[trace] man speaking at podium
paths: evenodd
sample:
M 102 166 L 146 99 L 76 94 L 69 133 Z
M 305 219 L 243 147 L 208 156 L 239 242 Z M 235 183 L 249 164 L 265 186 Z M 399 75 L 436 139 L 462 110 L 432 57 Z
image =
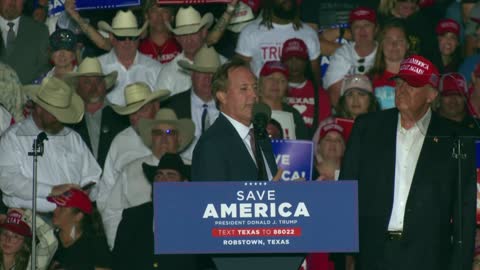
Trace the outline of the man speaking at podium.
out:
M 235 59 L 221 66 L 214 75 L 212 81 L 212 92 L 221 113 L 213 124 L 200 138 L 193 152 L 192 167 L 192 181 L 264 181 L 271 180 L 278 173 L 270 141 L 265 130 L 265 125 L 259 124 L 268 122 L 264 114 L 269 118 L 271 112 L 264 112 L 262 106 L 257 104 L 257 81 L 248 64 L 241 60 Z M 305 256 L 297 254 L 252 254 L 236 255 L 224 254 L 212 256 L 218 270 L 256 269 L 297 270 Z
M 359 226 L 360 251 L 357 262 L 361 269 L 376 270 L 435 269 L 472 269 L 472 262 L 475 233 L 475 207 L 476 187 L 474 173 L 473 140 L 464 138 L 463 152 L 467 156 L 462 161 L 462 167 L 458 168 L 458 160 L 452 157 L 452 151 L 456 138 L 469 134 L 466 130 L 432 112 L 430 106 L 438 94 L 439 72 L 429 60 L 417 55 L 413 55 L 403 61 L 396 79 L 395 100 L 396 108 L 366 115 L 356 120 L 348 143 L 339 178 L 345 180 L 358 180 Z M 459 172 L 461 172 L 461 188 L 457 191 Z M 461 197 L 461 205 L 457 204 Z

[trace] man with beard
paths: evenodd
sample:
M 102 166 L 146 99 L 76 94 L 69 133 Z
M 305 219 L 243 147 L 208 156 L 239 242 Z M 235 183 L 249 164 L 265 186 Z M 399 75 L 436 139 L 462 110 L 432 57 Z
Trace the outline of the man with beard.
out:
M 319 68 L 320 45 L 317 33 L 308 25 L 300 21 L 299 14 L 299 7 L 296 0 L 264 0 L 264 9 L 261 17 L 244 28 L 240 34 L 235 52 L 243 59 L 250 63 L 253 72 L 258 75 L 265 62 L 270 61 L 281 61 L 281 50 L 283 45 L 286 40 L 294 38 L 298 38 L 304 41 L 307 46 L 311 68 L 318 86 L 319 81 L 320 67 Z
M 78 132 L 87 145 L 101 167 L 103 168 L 108 151 L 115 136 L 120 132 L 129 126 L 128 117 L 119 115 L 113 111 L 112 107 L 106 104 L 106 95 L 115 83 L 117 79 L 117 72 L 113 71 L 108 74 L 104 73 L 97 58 L 92 58 L 86 57 L 79 66 L 77 72 L 73 72 L 66 75 L 66 81 L 72 85 L 85 104 L 85 113 L 83 119 L 78 123 L 70 126 L 71 128 Z
M 47 196 L 61 194 L 71 188 L 78 188 L 92 182 L 97 182 L 101 174 L 101 170 L 88 148 L 79 135 L 68 127 L 64 127 L 64 123 L 76 123 L 80 121 L 84 113 L 84 104 L 80 97 L 64 82 L 56 78 L 45 78 L 41 85 L 25 86 L 25 92 L 32 100 L 34 104 L 31 116 L 11 127 L 2 137 L 0 144 L 0 188 L 3 194 L 3 201 L 8 207 L 25 208 L 32 208 L 32 179 L 33 175 L 32 158 L 28 155 L 32 150 L 32 143 L 42 131 L 49 137 L 44 143 L 44 154 L 38 159 L 37 178 L 37 208 L 40 213 L 52 212 L 57 207 L 46 200 Z
M 31 82 L 49 69 L 48 60 L 48 48 L 49 44 L 48 40 L 49 34 L 46 26 L 33 20 L 32 18 L 22 15 L 24 0 L 0 0 L 0 27 L 2 34 L 3 43 L 1 45 L 1 49 L 0 60 L 9 65 L 15 70 L 19 77 L 22 84 L 27 84 Z

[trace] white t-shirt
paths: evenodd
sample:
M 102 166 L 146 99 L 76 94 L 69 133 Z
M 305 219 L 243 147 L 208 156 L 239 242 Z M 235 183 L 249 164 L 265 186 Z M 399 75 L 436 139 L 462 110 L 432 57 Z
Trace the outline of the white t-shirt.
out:
M 330 59 L 329 66 L 323 79 L 323 85 L 325 89 L 326 89 L 335 83 L 343 79 L 345 75 L 356 74 L 363 74 L 367 73 L 372 66 L 373 66 L 377 47 L 368 55 L 365 57 L 360 57 L 354 49 L 355 44 L 353 41 L 352 43 L 348 43 L 337 49 Z
M 251 67 L 253 72 L 258 76 L 263 64 L 268 61 L 280 60 L 282 47 L 285 41 L 292 38 L 298 38 L 304 41 L 308 49 L 310 61 L 320 57 L 320 44 L 317 33 L 311 27 L 306 24 L 302 23 L 302 27 L 297 30 L 295 30 L 292 23 L 284 25 L 274 24 L 272 29 L 268 29 L 266 26 L 260 25 L 261 19 L 257 19 L 245 27 L 240 34 L 236 49 L 236 53 L 251 58 Z

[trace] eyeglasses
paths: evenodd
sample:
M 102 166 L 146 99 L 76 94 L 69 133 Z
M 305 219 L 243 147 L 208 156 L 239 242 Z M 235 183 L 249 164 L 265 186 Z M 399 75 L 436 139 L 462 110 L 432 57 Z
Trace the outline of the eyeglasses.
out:
M 151 133 L 153 137 L 154 136 L 162 136 L 173 137 L 177 135 L 177 130 L 173 129 L 168 129 L 164 130 L 160 129 L 153 129 Z
M 114 35 L 114 38 L 119 41 L 127 41 L 125 40 L 135 41 L 139 39 L 139 36 L 120 36 Z
M 0 233 L 0 237 L 4 239 L 9 240 L 16 243 L 24 239 L 24 236 L 4 230 Z
M 363 73 L 365 72 L 365 68 L 364 64 L 365 62 L 365 58 L 360 58 L 362 59 L 358 59 L 357 62 L 359 64 L 360 64 L 357 68 L 358 73 Z

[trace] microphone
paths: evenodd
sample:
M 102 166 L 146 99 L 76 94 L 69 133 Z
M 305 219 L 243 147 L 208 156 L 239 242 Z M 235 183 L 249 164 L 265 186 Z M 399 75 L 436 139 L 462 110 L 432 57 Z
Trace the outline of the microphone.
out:
M 254 130 L 255 136 L 258 139 L 264 139 L 268 138 L 268 134 L 266 130 L 266 128 L 271 117 L 271 110 L 269 106 L 264 103 L 258 102 L 259 103 L 255 103 L 252 109 L 253 121 Z
M 43 145 L 43 143 L 46 139 L 48 142 L 48 138 L 46 133 L 44 132 L 42 132 L 38 134 L 36 139 L 37 143 L 37 145 Z
M 44 151 L 44 147 L 43 142 L 46 140 L 48 140 L 47 134 L 44 132 L 40 132 L 42 133 L 39 133 L 34 141 L 32 148 L 32 152 L 28 152 L 28 155 L 31 156 L 42 156 Z

